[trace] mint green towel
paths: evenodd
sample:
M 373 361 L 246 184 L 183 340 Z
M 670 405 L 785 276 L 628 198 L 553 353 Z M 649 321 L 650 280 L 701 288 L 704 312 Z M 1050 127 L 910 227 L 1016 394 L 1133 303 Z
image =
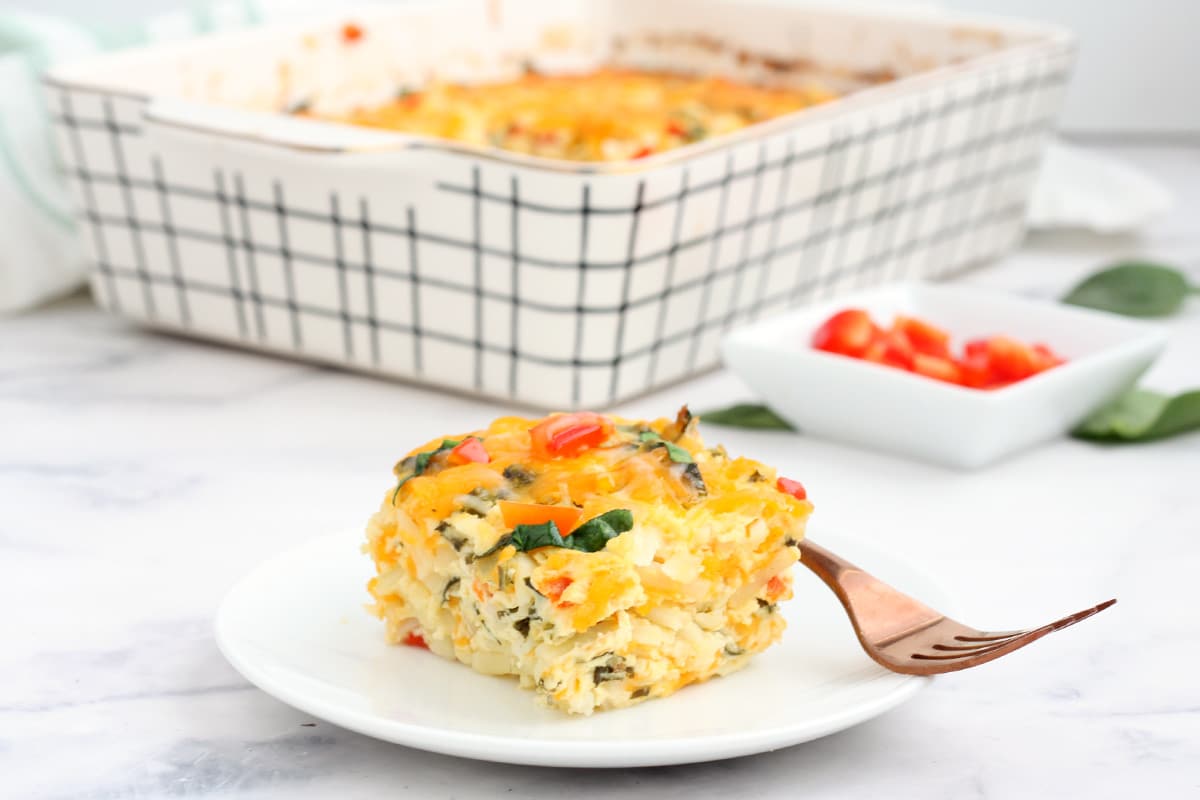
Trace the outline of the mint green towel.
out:
M 0 250 L 0 314 L 29 308 L 77 288 L 84 281 L 86 265 L 79 239 L 75 231 L 68 192 L 56 162 L 39 77 L 47 67 L 105 51 L 147 43 L 189 38 L 201 34 L 316 12 L 329 6 L 316 0 L 221 0 L 158 16 L 127 27 L 99 29 L 87 28 L 67 19 L 10 11 L 0 11 L 0 124 L 0 216 L 4 245 Z

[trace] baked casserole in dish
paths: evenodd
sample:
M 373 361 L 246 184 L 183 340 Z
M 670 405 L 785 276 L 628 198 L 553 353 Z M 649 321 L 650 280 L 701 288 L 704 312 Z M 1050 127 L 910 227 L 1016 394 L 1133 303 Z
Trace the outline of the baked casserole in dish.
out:
M 556 414 L 538 421 L 508 416 L 465 436 L 433 440 L 396 464 L 397 482 L 369 523 L 367 549 L 379 573 L 368 585 L 390 642 L 421 646 L 487 674 L 516 676 L 545 705 L 575 714 L 626 707 L 738 669 L 781 637 L 785 623 L 776 606 L 792 597 L 792 572 L 811 507 L 802 486 L 760 463 L 705 446 L 686 407 L 674 420 L 634 421 L 588 413 Z
M 110 54 L 53 70 L 47 79 L 48 103 L 100 305 L 147 325 L 545 409 L 601 408 L 717 366 L 722 336 L 747 321 L 879 283 L 941 276 L 986 263 L 1020 241 L 1027 198 L 1074 59 L 1070 34 L 1049 26 L 938 13 L 848 10 L 830 5 L 702 0 L 467 0 L 339 9 L 325 18 Z
M 532 70 L 508 82 L 471 84 L 433 83 L 418 89 L 402 88 L 389 103 L 356 109 L 338 119 L 355 124 L 438 137 L 542 157 L 582 161 L 611 161 L 638 159 L 731 132 L 835 98 L 835 94 L 815 83 L 793 88 L 756 85 L 715 76 L 604 68 L 590 72 L 548 75 Z

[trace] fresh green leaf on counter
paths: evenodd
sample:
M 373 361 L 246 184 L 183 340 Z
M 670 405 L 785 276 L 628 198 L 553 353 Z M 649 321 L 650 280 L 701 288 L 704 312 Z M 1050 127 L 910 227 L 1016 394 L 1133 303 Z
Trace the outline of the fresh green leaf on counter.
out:
M 697 415 L 703 422 L 721 426 L 768 430 L 795 430 L 790 424 L 764 405 L 743 403 L 703 413 Z
M 1194 390 L 1171 397 L 1143 389 L 1134 389 L 1119 398 L 1112 404 L 1094 413 L 1072 432 L 1075 437 L 1089 440 L 1114 443 L 1137 443 L 1160 439 L 1194 430 L 1200 429 L 1200 390 Z
M 1147 262 L 1124 262 L 1109 267 L 1086 278 L 1063 298 L 1064 303 L 1136 317 L 1158 317 L 1170 315 L 1179 309 L 1188 295 L 1197 290 L 1189 285 L 1183 273 L 1173 267 Z

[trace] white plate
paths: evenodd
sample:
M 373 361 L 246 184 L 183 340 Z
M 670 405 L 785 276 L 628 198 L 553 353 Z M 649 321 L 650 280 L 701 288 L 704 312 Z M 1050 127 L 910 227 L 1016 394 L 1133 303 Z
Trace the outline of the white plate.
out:
M 722 342 L 723 359 L 772 409 L 805 433 L 956 467 L 978 468 L 1021 450 L 1065 434 L 1091 413 L 1132 385 L 1164 348 L 1167 336 L 1161 326 L 1097 311 L 968 287 L 906 283 L 842 295 L 838 299 L 786 313 L 740 328 Z M 1044 342 L 1068 360 L 1066 364 L 991 392 L 965 388 L 885 366 L 816 350 L 810 344 L 814 331 L 834 312 L 848 308 L 865 308 L 880 325 L 889 325 L 896 314 L 915 316 L 948 330 L 956 351 L 969 339 L 1005 334 L 1030 343 Z
M 533 693 L 519 688 L 515 679 L 484 676 L 418 648 L 386 645 L 381 624 L 364 610 L 372 564 L 358 552 L 360 532 L 315 539 L 258 567 L 229 593 L 216 616 L 216 639 L 223 653 L 239 672 L 272 696 L 317 717 L 366 735 L 420 749 L 483 760 L 556 767 L 630 767 L 698 762 L 762 752 L 821 737 L 877 716 L 906 700 L 924 686 L 926 679 L 889 673 L 871 662 L 860 650 L 846 616 L 831 592 L 803 567 L 797 567 L 796 598 L 783 606 L 789 625 L 782 642 L 757 657 L 744 670 L 629 709 L 579 717 L 537 707 Z M 872 548 L 836 542 L 837 549 L 880 576 L 936 606 L 948 607 L 942 592 L 918 572 Z

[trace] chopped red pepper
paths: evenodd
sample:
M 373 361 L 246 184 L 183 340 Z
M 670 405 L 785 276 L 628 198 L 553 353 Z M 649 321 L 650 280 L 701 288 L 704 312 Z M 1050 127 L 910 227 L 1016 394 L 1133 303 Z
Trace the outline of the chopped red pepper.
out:
M 950 358 L 949 341 L 949 334 L 941 329 L 913 317 L 897 316 L 894 322 L 894 328 L 902 331 L 916 352 L 943 358 Z
M 347 23 L 343 25 L 341 33 L 342 39 L 345 44 L 352 44 L 361 40 L 364 36 L 364 31 L 362 27 L 355 23 Z
M 807 493 L 803 484 L 798 481 L 783 477 L 778 477 L 776 484 L 776 488 L 780 491 L 801 500 L 807 499 Z
M 654 152 L 652 148 L 648 146 L 644 146 L 641 148 L 632 155 L 632 159 L 639 159 L 644 158 L 650 155 Z
M 955 357 L 949 346 L 949 334 L 923 320 L 899 315 L 887 330 L 877 327 L 867 313 L 859 309 L 848 309 L 832 315 L 813 335 L 812 343 L 814 348 L 902 369 L 942 381 L 975 389 L 994 389 L 1019 381 L 1064 363 L 1063 359 L 1043 344 L 1027 345 L 1009 337 L 1001 336 L 971 340 L 966 343 L 961 357 Z
M 428 646 L 422 635 L 415 631 L 410 631 L 406 636 L 402 643 L 406 645 L 427 648 Z
M 562 595 L 573 582 L 573 579 L 567 576 L 558 576 L 547 581 L 537 588 L 537 589 L 553 603 L 558 604 Z
M 586 450 L 602 444 L 612 433 L 613 425 L 610 419 L 604 416 L 589 412 L 579 412 L 552 416 L 530 429 L 532 445 L 535 452 L 544 457 L 568 457 L 575 456 Z
M 1033 345 L 1033 350 L 1039 371 L 1063 364 L 1065 360 L 1053 352 L 1044 344 L 1038 343 Z
M 857 309 L 847 309 L 831 316 L 813 335 L 813 346 L 817 349 L 849 356 L 864 356 L 880 334 L 867 312 Z
M 912 368 L 915 351 L 913 346 L 904 332 L 892 329 L 878 334 L 862 357 L 867 360 L 907 370 Z
M 666 132 L 670 135 L 682 138 L 687 138 L 687 132 L 680 123 L 674 120 L 670 120 L 667 124 L 666 128 Z
M 952 383 L 963 383 L 963 377 L 962 368 L 950 359 L 918 352 L 913 355 L 912 366 L 912 371 L 925 376 Z
M 450 451 L 447 457 L 448 463 L 459 465 L 469 463 L 486 463 L 490 462 L 490 457 L 483 445 L 482 441 L 474 437 L 468 437 Z
M 1031 376 L 1038 371 L 1033 350 L 1022 343 L 1008 337 L 997 336 L 988 340 L 988 348 L 987 353 L 990 370 L 1001 382 L 1015 382 Z

